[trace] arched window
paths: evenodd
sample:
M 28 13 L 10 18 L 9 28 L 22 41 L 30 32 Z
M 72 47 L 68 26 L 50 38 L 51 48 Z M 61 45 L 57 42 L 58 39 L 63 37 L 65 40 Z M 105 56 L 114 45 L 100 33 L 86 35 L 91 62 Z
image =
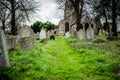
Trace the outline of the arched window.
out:
M 66 22 L 65 25 L 65 32 L 69 31 L 69 22 Z

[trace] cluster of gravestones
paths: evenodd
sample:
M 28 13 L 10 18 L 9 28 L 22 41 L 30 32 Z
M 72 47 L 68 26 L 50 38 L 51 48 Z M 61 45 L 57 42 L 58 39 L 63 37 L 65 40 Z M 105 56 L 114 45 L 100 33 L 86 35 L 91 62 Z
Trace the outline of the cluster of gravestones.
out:
M 93 40 L 94 38 L 94 29 L 90 26 L 87 25 L 89 24 L 85 24 L 85 29 L 80 29 L 76 28 L 76 29 L 73 33 L 72 35 L 69 31 L 69 26 L 65 26 L 65 35 L 67 38 L 71 36 L 73 36 L 78 39 L 80 40 L 85 39 L 85 38 L 89 40 Z
M 55 40 L 55 34 L 54 36 L 53 31 L 46 31 L 45 29 L 41 29 L 41 31 L 36 33 L 35 35 L 34 33 L 34 38 L 37 39 L 43 40 L 50 39 Z
M 55 38 L 55 37 L 52 33 L 51 31 L 47 31 L 47 33 L 43 28 L 40 32 L 39 34 L 39 32 L 35 34 L 34 33 L 33 31 L 29 26 L 25 25 L 24 26 L 19 28 L 19 32 L 17 36 L 9 35 L 5 35 L 3 30 L 1 28 L 0 31 L 0 66 L 6 67 L 10 65 L 9 62 L 8 54 L 8 50 L 12 50 L 16 49 L 16 45 L 18 45 L 19 49 L 22 50 L 27 51 L 25 50 L 30 50 L 34 48 L 34 41 L 35 39 L 39 39 L 42 40 L 47 39 L 49 38 L 54 40 Z

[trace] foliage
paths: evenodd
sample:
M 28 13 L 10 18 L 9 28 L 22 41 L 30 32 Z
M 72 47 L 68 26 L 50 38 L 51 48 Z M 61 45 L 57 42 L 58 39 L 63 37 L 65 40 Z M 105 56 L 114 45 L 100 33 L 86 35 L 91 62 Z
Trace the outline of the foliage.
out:
M 40 32 L 41 28 L 38 26 L 42 23 L 38 21 L 37 20 L 34 24 L 33 22 L 33 25 L 31 25 L 32 30 L 33 28 L 34 33 Z
M 9 69 L 5 70 L 3 75 L 7 75 L 7 76 L 9 80 L 59 80 L 57 79 L 62 80 L 119 80 L 120 78 L 118 74 L 116 72 L 117 69 L 120 68 L 120 61 L 119 63 L 120 56 L 119 58 L 120 55 L 116 54 L 119 49 L 116 45 L 119 44 L 119 41 L 114 42 L 108 42 L 106 41 L 101 44 L 90 41 L 84 40 L 80 41 L 74 38 L 67 38 L 60 36 L 62 37 L 56 37 L 56 40 L 52 41 L 51 40 L 45 41 L 42 43 L 41 44 L 39 40 L 35 42 L 35 47 L 33 50 L 27 51 L 22 51 L 18 50 L 10 52 L 9 53 L 10 58 L 11 66 Z M 96 38 L 95 40 L 99 39 L 103 40 L 107 37 L 103 36 L 99 37 L 100 36 L 95 36 Z
M 11 16 L 6 19 L 5 17 L 3 18 L 7 20 L 4 20 L 7 21 L 8 19 L 9 23 L 6 24 L 10 24 L 11 24 L 10 29 L 11 27 L 11 33 L 12 35 L 16 35 L 17 33 L 17 29 L 19 24 L 23 22 L 25 22 L 25 20 L 29 20 L 29 16 L 34 12 L 35 12 L 36 8 L 37 10 L 38 5 L 35 0 L 0 0 L 0 9 L 3 9 L 3 6 L 5 10 L 6 8 L 6 12 L 7 14 L 4 13 L 6 17 L 7 16 Z M 5 25 L 5 23 L 5 22 L 1 24 Z M 0 13 L 2 12 L 3 13 L 2 11 L 4 10 L 1 10 Z
M 35 33 L 40 32 L 41 29 L 43 28 L 47 30 L 47 31 L 50 30 L 54 30 L 55 28 L 55 24 L 54 24 L 48 21 L 46 22 L 35 21 L 37 22 L 33 23 L 33 25 L 31 25 L 31 27 Z
M 38 26 L 41 28 L 43 28 L 47 30 L 47 31 L 50 30 L 54 30 L 55 29 L 55 25 L 52 23 L 48 21 L 44 23 L 42 23 Z

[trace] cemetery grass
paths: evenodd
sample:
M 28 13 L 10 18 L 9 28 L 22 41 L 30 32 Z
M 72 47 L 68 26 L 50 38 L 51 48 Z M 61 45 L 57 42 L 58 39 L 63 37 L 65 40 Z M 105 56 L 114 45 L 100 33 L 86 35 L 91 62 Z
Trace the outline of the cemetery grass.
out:
M 9 78 L 5 80 L 120 80 L 120 71 L 119 73 L 120 65 L 120 56 L 118 53 L 118 52 L 120 48 L 120 44 L 119 42 L 120 40 L 116 41 L 110 41 L 112 42 L 106 41 L 106 36 L 102 36 L 100 37 L 96 36 L 94 41 L 88 41 L 84 40 L 80 41 L 74 38 L 66 38 L 62 36 L 56 37 L 56 38 L 55 42 L 54 40 L 42 41 L 36 40 L 34 49 L 29 51 L 21 51 L 18 49 L 14 51 L 9 52 L 11 67 L 9 68 L 0 69 L 4 71 L 0 75 L 2 75 L 3 77 L 3 80 L 5 79 L 4 77 L 5 77 Z

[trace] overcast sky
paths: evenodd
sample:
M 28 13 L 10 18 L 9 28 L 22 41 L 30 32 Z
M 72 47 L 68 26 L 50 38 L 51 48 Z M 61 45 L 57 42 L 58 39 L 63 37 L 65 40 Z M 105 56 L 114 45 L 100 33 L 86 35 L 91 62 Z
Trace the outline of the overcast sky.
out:
M 30 19 L 32 21 L 27 23 L 29 25 L 30 25 L 36 21 L 40 21 L 44 22 L 48 21 L 52 22 L 57 25 L 59 21 L 63 18 L 63 10 L 58 9 L 58 6 L 55 2 L 55 0 L 36 0 L 41 4 L 40 9 L 40 10 L 35 13 L 37 14 L 33 15 L 35 16 Z

